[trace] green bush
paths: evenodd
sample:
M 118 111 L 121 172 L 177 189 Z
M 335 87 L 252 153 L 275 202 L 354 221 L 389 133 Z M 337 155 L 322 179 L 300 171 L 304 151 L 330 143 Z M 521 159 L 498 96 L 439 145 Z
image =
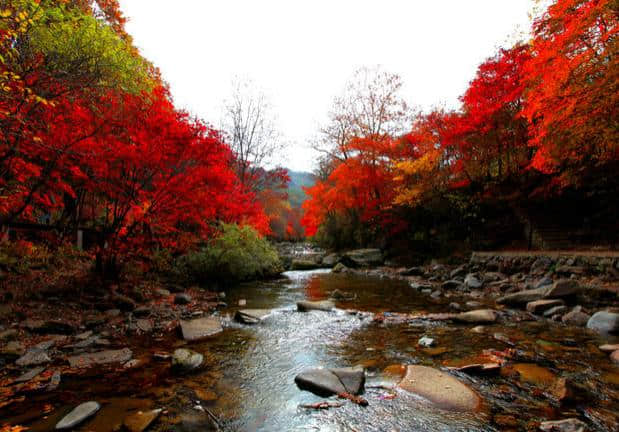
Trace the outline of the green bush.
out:
M 178 278 L 187 283 L 234 281 L 244 281 L 269 277 L 279 274 L 283 269 L 277 252 L 266 239 L 261 236 L 251 227 L 232 224 L 222 224 L 220 235 L 208 243 L 205 247 L 198 251 L 188 253 L 177 258 L 174 264 L 174 272 Z

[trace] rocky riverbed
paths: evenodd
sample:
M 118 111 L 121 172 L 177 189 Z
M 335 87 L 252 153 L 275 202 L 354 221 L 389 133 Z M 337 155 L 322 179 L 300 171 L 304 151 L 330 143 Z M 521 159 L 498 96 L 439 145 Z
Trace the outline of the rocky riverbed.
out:
M 0 338 L 2 369 L 0 377 L 0 423 L 38 431 L 62 428 L 85 430 L 296 430 L 303 427 L 318 430 L 572 430 L 615 431 L 619 424 L 619 401 L 617 260 L 593 264 L 568 257 L 502 256 L 475 257 L 463 265 L 431 264 L 419 267 L 363 267 L 380 260 L 376 250 L 328 259 L 334 270 L 290 271 L 280 280 L 242 285 L 219 294 L 196 288 L 149 286 L 121 288 L 105 295 L 70 296 L 2 306 Z

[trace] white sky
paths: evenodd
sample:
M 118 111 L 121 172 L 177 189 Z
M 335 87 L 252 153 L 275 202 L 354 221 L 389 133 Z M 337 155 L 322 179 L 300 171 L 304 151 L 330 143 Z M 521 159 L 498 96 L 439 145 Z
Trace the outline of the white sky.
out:
M 287 154 L 279 157 L 281 165 L 298 170 L 312 170 L 314 155 L 307 145 L 324 120 L 334 96 L 340 93 L 348 79 L 357 67 L 381 65 L 385 70 L 400 74 L 405 85 L 403 95 L 412 105 L 425 109 L 442 104 L 454 108 L 480 63 L 520 32 L 528 31 L 533 0 L 205 0 L 120 0 L 122 10 L 129 19 L 127 29 L 144 56 L 156 64 L 169 84 L 177 105 L 215 125 L 219 123 L 222 102 L 231 93 L 231 83 L 234 76 L 249 78 L 267 93 L 278 117 L 279 128 L 289 143 Z

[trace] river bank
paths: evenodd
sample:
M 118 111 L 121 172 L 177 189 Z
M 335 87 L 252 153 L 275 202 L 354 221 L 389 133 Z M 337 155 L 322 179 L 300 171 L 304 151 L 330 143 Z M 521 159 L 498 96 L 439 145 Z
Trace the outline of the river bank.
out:
M 319 430 L 383 430 L 388 427 L 398 430 L 454 430 L 456 424 L 468 430 L 536 430 L 545 421 L 576 418 L 590 430 L 616 430 L 619 376 L 607 346 L 619 341 L 611 334 L 586 327 L 598 310 L 617 311 L 617 287 L 613 269 L 568 262 L 569 271 L 536 256 L 507 264 L 493 258 L 480 261 L 475 257 L 461 266 L 438 264 L 409 268 L 383 267 L 354 269 L 340 266 L 339 273 L 326 270 L 288 272 L 279 280 L 239 285 L 222 293 L 175 286 L 141 286 L 141 300 L 134 290 L 124 289 L 101 296 L 84 293 L 3 306 L 0 333 L 3 361 L 0 418 L 9 425 L 28 425 L 33 430 L 52 430 L 71 409 L 90 400 L 100 403 L 100 410 L 79 426 L 84 430 L 131 429 L 146 411 L 153 415 L 151 430 L 291 430 L 312 425 Z M 326 400 L 296 388 L 293 377 L 314 366 L 337 367 L 359 366 L 365 370 L 367 409 L 348 403 L 339 408 L 316 411 L 296 408 Z M 473 390 L 482 402 L 479 409 L 459 414 L 433 406 L 431 395 L 403 383 L 407 366 L 417 363 L 449 375 Z M 173 359 L 177 349 L 187 349 L 202 356 L 195 372 L 179 371 Z M 498 301 L 503 297 L 533 290 L 545 297 L 554 297 L 529 300 L 544 306 L 528 307 L 526 302 Z M 333 311 L 297 312 L 297 302 L 332 300 Z M 251 325 L 234 321 L 238 311 L 247 309 L 264 311 Z M 205 337 L 193 342 L 181 325 L 197 320 Z M 580 318 L 578 323 L 563 318 L 570 315 Z M 549 308 L 548 300 L 560 300 Z

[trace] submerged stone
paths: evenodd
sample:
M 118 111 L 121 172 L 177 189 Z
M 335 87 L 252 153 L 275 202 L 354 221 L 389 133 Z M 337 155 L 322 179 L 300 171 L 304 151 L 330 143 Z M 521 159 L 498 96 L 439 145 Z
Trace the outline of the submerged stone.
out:
M 183 338 L 187 341 L 197 341 L 217 334 L 223 331 L 219 318 L 212 316 L 186 321 L 184 320 L 179 321 Z
M 399 384 L 400 388 L 423 397 L 442 409 L 458 411 L 475 411 L 480 407 L 481 399 L 477 393 L 456 378 L 445 372 L 427 366 L 409 365 L 406 370 L 406 374 Z
M 56 425 L 57 430 L 65 429 L 69 429 L 74 427 L 78 425 L 96 413 L 101 407 L 99 403 L 95 401 L 91 401 L 79 405 L 70 412 L 59 421 Z
M 135 413 L 129 415 L 124 419 L 123 426 L 130 432 L 142 432 L 152 424 L 162 411 L 162 409 L 155 409 L 145 412 L 139 411 Z
M 132 351 L 128 348 L 124 348 L 119 350 L 107 350 L 93 353 L 89 353 L 72 356 L 68 358 L 71 367 L 85 368 L 95 365 L 120 362 L 118 363 L 123 363 L 131 359 L 132 355 Z

